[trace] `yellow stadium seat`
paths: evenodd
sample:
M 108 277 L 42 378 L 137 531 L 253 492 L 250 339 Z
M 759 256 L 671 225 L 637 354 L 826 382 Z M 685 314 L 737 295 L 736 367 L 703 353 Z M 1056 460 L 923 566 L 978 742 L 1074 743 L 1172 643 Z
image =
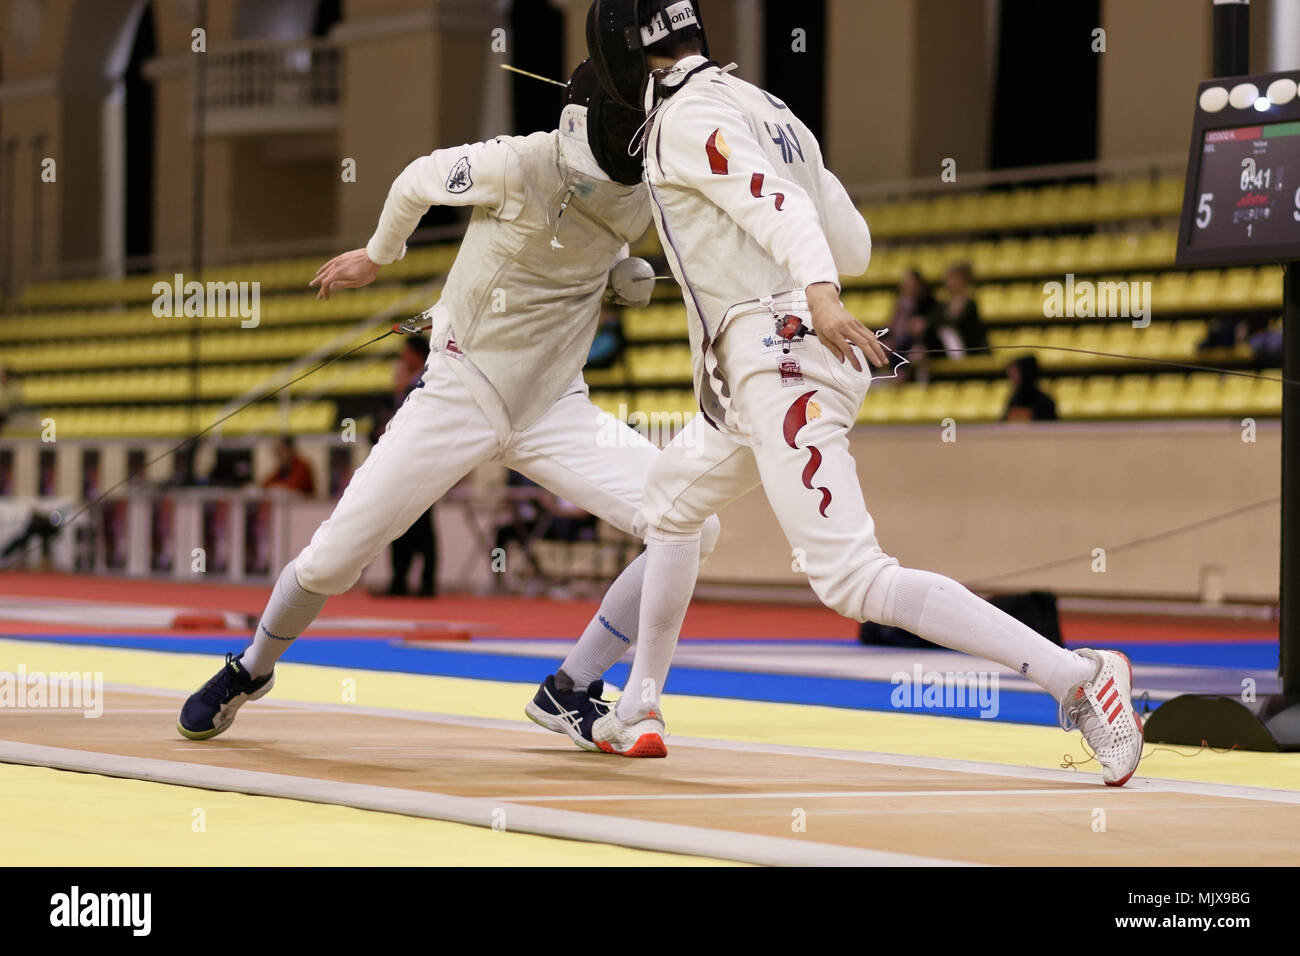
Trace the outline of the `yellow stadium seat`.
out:
M 1182 373 L 1164 373 L 1153 376 L 1151 387 L 1147 393 L 1144 411 L 1152 416 L 1165 417 L 1176 415 L 1183 406 L 1183 397 L 1187 382 L 1187 376 Z
M 1189 376 L 1182 403 L 1183 413 L 1190 415 L 1202 415 L 1214 413 L 1219 404 L 1220 376 L 1215 373 L 1194 373 Z
M 1248 301 L 1250 308 L 1273 308 L 1280 309 L 1283 304 L 1283 276 L 1282 269 L 1277 266 L 1263 266 L 1257 270 L 1253 289 Z
M 1076 410 L 1077 417 L 1090 418 L 1101 418 L 1108 417 L 1116 394 L 1117 382 L 1115 376 L 1091 376 L 1085 380 Z
M 1268 373 L 1268 378 L 1255 379 L 1254 402 L 1254 408 L 1257 414 L 1275 416 L 1281 414 L 1282 406 L 1283 387 L 1280 381 L 1273 381 L 1269 378 L 1281 378 L 1275 373 Z
M 1240 375 L 1225 375 L 1216 396 L 1215 412 L 1231 415 L 1246 415 L 1256 408 L 1257 381 L 1252 377 Z
M 1087 222 L 1092 217 L 1095 198 L 1095 185 L 1088 183 L 1069 185 L 1065 191 L 1059 214 L 1059 221 L 1073 223 Z
M 921 390 L 920 417 L 921 421 L 938 422 L 945 418 L 954 416 L 958 408 L 958 388 L 957 383 L 949 381 L 933 382 Z
M 1069 378 L 1058 378 L 1050 380 L 1045 388 L 1056 402 L 1059 416 L 1063 418 L 1075 417 L 1081 404 L 1083 391 L 1084 379 L 1071 377 Z
M 1119 417 L 1135 417 L 1141 414 L 1147 403 L 1151 387 L 1150 376 L 1138 374 L 1129 374 L 1121 377 L 1117 388 L 1113 392 L 1106 411 L 1109 415 Z

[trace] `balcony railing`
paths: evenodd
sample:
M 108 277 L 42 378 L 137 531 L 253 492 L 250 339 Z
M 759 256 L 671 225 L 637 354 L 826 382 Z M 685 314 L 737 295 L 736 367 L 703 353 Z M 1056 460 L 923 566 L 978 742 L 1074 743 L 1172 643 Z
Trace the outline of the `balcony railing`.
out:
M 208 135 L 226 135 L 273 131 L 298 132 L 336 128 L 340 95 L 341 50 L 327 41 L 297 41 L 289 43 L 244 43 L 212 49 L 205 63 L 201 98 L 204 109 L 204 125 Z

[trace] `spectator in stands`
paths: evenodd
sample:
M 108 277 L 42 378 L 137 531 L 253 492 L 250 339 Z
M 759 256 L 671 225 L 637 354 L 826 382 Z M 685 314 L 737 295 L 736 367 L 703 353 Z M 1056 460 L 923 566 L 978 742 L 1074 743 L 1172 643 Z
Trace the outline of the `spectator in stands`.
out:
M 311 465 L 297 453 L 295 439 L 286 433 L 277 439 L 275 449 L 277 464 L 275 469 L 262 483 L 262 487 L 266 489 L 276 487 L 289 489 L 307 496 L 313 495 L 315 488 Z
M 1197 351 L 1204 351 L 1216 349 L 1231 349 L 1236 345 L 1239 338 L 1239 325 L 1238 320 L 1220 317 L 1209 320 L 1205 336 L 1197 345 Z
M 1058 416 L 1054 400 L 1039 387 L 1039 367 L 1034 355 L 1026 355 L 1012 362 L 1007 369 L 1007 375 L 1014 388 L 1003 417 L 1003 421 L 1027 421 L 1056 420 Z
M 916 348 L 921 348 L 930 322 L 934 315 L 937 305 L 929 284 L 915 268 L 905 272 L 899 282 L 898 297 L 889 326 L 889 334 L 886 344 L 900 354 L 906 355 Z
M 1255 367 L 1260 368 L 1276 367 L 1282 365 L 1282 331 L 1280 322 L 1275 322 L 1268 313 L 1253 313 L 1243 316 L 1214 318 L 1208 323 L 1206 334 L 1197 345 L 1197 351 L 1230 350 L 1244 342 L 1250 346 Z
M 1282 324 L 1280 320 L 1273 322 L 1263 318 L 1250 325 L 1248 341 L 1256 368 L 1280 367 L 1283 363 L 1282 341 L 1283 335 Z
M 386 594 L 390 596 L 406 596 L 409 592 L 408 578 L 411 566 L 416 555 L 421 557 L 421 574 L 419 595 L 423 597 L 436 597 L 437 541 L 434 511 L 432 505 L 413 522 L 411 526 L 390 544 L 391 581 Z M 406 337 L 395 368 L 394 411 L 403 403 L 411 392 L 424 386 L 423 377 L 430 350 L 429 340 L 421 334 Z
M 196 467 L 196 462 L 201 439 L 195 438 L 185 443 L 172 454 L 171 462 L 172 468 L 171 473 L 166 480 L 162 482 L 162 487 L 168 488 L 175 487 L 192 487 L 203 483 Z
M 974 284 L 971 266 L 965 263 L 959 263 L 950 267 L 945 275 L 944 285 L 948 293 L 948 300 L 933 324 L 934 332 L 949 358 L 960 358 L 967 354 L 988 350 L 988 341 L 986 331 L 973 296 Z
M 988 345 L 987 335 L 973 296 L 973 275 L 970 265 L 962 263 L 951 266 L 945 275 L 944 285 L 948 295 L 947 303 L 932 306 L 926 314 L 914 314 L 908 321 L 908 348 L 904 353 L 911 362 L 910 370 L 918 382 L 925 383 L 929 378 L 929 361 L 934 357 L 960 359 L 971 353 L 987 351 Z
M 397 361 L 395 372 L 395 407 L 399 407 L 410 393 L 423 385 L 423 377 L 430 350 L 429 340 L 423 335 L 411 335 L 404 340 L 402 349 Z
M 623 351 L 624 343 L 620 311 L 607 303 L 602 309 L 599 325 L 590 350 L 586 367 L 597 369 L 609 368 L 617 362 Z
M 4 365 L 0 365 L 0 431 L 4 428 L 7 421 L 22 405 L 22 390 L 19 381 Z

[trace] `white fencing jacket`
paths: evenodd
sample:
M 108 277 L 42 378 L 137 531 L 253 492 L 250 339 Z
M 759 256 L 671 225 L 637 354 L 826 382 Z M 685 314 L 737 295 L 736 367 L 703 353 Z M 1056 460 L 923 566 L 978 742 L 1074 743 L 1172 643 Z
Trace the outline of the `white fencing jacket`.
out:
M 572 105 L 562 113 L 560 131 L 510 137 L 436 151 L 411 163 L 393 182 L 375 233 L 366 247 L 372 262 L 388 264 L 405 254 L 405 242 L 430 204 L 476 207 L 434 314 L 434 323 L 449 322 L 455 349 L 447 350 L 471 363 L 489 383 L 517 431 L 529 426 L 556 401 L 582 371 L 595 333 L 611 267 L 627 255 L 626 246 L 641 237 L 651 222 L 646 185 L 628 187 L 611 181 L 600 171 L 586 143 L 586 108 Z
M 671 269 L 683 289 L 689 321 L 696 391 L 702 410 L 713 424 L 725 427 L 729 402 L 725 379 L 710 351 L 736 306 L 772 296 L 792 312 L 800 309 L 806 287 L 821 282 L 839 283 L 839 276 L 865 273 L 872 249 L 869 228 L 838 179 L 825 166 L 817 139 L 784 103 L 757 87 L 731 75 L 700 56 L 690 56 L 676 64 L 667 82 L 678 81 L 677 89 L 654 110 L 645 145 L 645 163 L 655 220 Z

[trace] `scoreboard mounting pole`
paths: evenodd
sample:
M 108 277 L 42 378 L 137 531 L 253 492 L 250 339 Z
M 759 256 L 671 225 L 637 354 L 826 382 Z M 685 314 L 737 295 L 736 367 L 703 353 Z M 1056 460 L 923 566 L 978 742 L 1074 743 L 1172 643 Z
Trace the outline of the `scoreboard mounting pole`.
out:
M 1214 0 L 1213 13 L 1213 77 L 1234 77 L 1249 74 L 1249 0 Z
M 1282 451 L 1281 571 L 1280 580 L 1280 673 L 1282 694 L 1300 699 L 1300 383 L 1300 322 L 1300 263 L 1292 261 L 1284 266 L 1283 360 Z
M 1280 673 L 1282 694 L 1300 697 L 1300 385 L 1283 384 L 1282 481 L 1280 597 Z M 1249 0 L 1215 0 L 1213 10 L 1213 69 L 1215 77 L 1237 77 L 1249 74 Z M 1300 263 L 1291 262 L 1284 264 L 1283 315 L 1283 378 L 1290 382 L 1300 382 Z
M 1283 366 L 1279 626 L 1279 694 L 1184 694 L 1163 703 L 1145 724 L 1147 741 L 1267 751 L 1300 751 L 1300 383 L 1300 361 L 1300 70 L 1249 75 L 1249 0 L 1213 0 L 1214 78 L 1199 85 L 1176 260 L 1179 267 L 1283 263 Z

